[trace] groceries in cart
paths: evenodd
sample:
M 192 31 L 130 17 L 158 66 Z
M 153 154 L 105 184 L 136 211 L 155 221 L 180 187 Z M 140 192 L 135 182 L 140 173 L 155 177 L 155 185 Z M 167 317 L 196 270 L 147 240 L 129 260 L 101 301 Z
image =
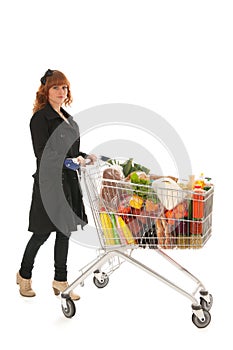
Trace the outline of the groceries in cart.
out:
M 121 245 L 138 245 L 142 247 L 171 249 L 176 248 L 182 249 L 187 248 L 201 248 L 207 241 L 211 235 L 212 219 L 213 193 L 213 185 L 210 178 L 204 178 L 203 173 L 197 180 L 193 176 L 186 180 L 180 181 L 176 178 L 172 176 L 160 176 L 150 173 L 150 170 L 144 166 L 134 163 L 132 157 L 123 163 L 115 160 L 108 161 L 107 165 L 102 172 L 102 180 L 99 199 L 99 211 L 100 221 L 103 233 L 104 245 L 108 246 Z

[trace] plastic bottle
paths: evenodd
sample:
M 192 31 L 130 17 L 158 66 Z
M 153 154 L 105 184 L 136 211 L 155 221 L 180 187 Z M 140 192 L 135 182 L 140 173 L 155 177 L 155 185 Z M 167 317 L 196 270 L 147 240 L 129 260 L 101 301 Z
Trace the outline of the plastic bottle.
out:
M 204 216 L 204 195 L 203 195 L 205 191 L 202 189 L 200 185 L 196 184 L 194 190 L 192 197 L 192 219 L 190 223 L 190 234 L 193 235 L 201 235 L 203 230 L 203 225 L 202 220 Z
M 203 225 L 202 220 L 194 219 L 191 221 L 190 222 L 190 235 L 191 233 L 190 237 L 194 235 L 201 235 L 203 231 Z
M 193 206 L 192 211 L 192 215 L 194 219 L 202 219 L 204 216 L 204 191 L 201 186 L 196 184 L 194 188 L 194 192 L 192 196 L 193 202 L 192 200 Z
M 202 189 L 203 187 L 204 189 L 205 184 L 205 180 L 204 175 L 202 172 L 199 177 L 195 182 L 195 185 L 200 185 Z

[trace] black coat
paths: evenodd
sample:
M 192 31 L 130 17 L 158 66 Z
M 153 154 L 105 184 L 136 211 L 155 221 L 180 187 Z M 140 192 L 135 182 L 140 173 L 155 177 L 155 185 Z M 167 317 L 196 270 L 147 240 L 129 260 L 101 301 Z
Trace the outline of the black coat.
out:
M 31 206 L 29 217 L 29 231 L 37 233 L 48 233 L 54 231 L 59 231 L 68 234 L 72 231 L 76 231 L 78 223 L 83 227 L 87 222 L 87 218 L 84 207 L 79 179 L 76 172 L 67 168 L 63 165 L 65 158 L 73 158 L 79 156 L 87 157 L 87 154 L 79 151 L 80 143 L 80 138 L 78 125 L 64 109 L 60 109 L 70 122 L 68 125 L 48 103 L 44 108 L 36 112 L 32 117 L 30 123 L 31 134 L 34 152 L 37 160 L 37 169 L 34 175 L 34 181 Z

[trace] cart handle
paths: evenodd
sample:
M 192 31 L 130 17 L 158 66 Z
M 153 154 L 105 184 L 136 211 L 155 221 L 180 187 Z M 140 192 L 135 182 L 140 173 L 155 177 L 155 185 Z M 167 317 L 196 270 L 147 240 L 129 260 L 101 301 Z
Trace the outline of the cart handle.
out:
M 80 164 L 76 158 L 66 158 L 64 162 L 65 167 L 66 167 L 71 170 L 76 171 L 81 167 Z M 91 161 L 90 159 L 85 159 L 85 165 L 88 165 Z

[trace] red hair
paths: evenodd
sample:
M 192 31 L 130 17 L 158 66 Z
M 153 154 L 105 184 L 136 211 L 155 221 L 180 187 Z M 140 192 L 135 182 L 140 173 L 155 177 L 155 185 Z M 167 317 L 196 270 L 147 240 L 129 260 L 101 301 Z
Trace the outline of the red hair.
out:
M 51 87 L 54 86 L 66 85 L 68 89 L 67 93 L 67 97 L 64 103 L 66 107 L 72 103 L 72 98 L 70 88 L 70 84 L 68 80 L 65 75 L 61 72 L 57 70 L 53 70 L 51 75 L 45 77 L 45 84 L 41 83 L 41 84 L 36 94 L 36 99 L 34 103 L 33 112 L 34 113 L 39 110 L 43 108 L 48 102 L 48 92 Z

